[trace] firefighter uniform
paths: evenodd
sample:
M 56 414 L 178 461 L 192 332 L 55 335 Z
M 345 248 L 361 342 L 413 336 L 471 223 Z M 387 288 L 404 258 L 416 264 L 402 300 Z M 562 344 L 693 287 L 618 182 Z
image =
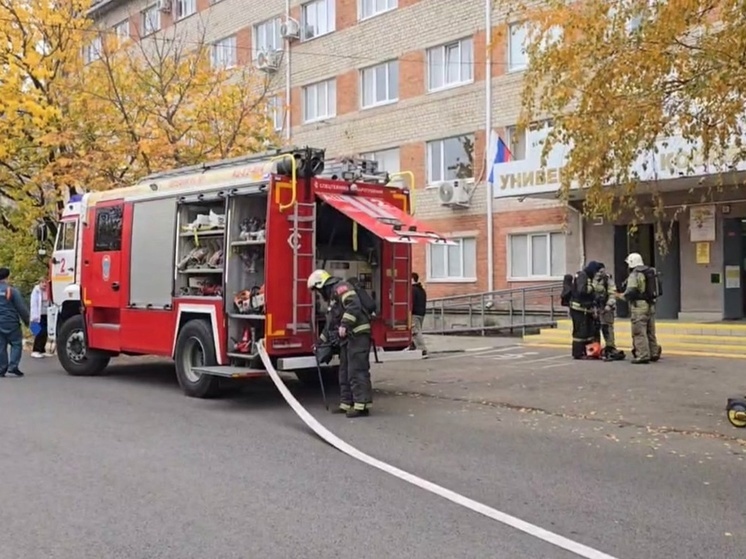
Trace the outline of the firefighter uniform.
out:
M 348 417 L 367 416 L 372 403 L 372 387 L 370 371 L 371 323 L 354 288 L 349 282 L 330 276 L 326 271 L 316 271 L 309 278 L 309 287 L 319 290 L 324 298 L 329 301 L 329 309 L 327 315 L 327 323 L 321 338 L 323 344 L 338 339 L 340 362 L 339 370 L 340 404 L 337 413 L 345 412 Z
M 585 358 L 588 344 L 594 342 L 597 335 L 595 326 L 594 307 L 594 294 L 593 279 L 601 268 L 600 262 L 591 261 L 583 270 L 583 274 L 576 274 L 570 301 L 570 311 L 572 322 L 572 357 L 576 359 Z
M 644 263 L 641 256 L 637 253 L 632 253 L 627 258 L 627 262 L 632 270 L 627 280 L 627 286 L 623 296 L 630 304 L 630 311 L 634 358 L 631 362 L 635 364 L 644 364 L 660 359 L 661 349 L 657 341 L 655 322 L 655 300 L 645 300 L 644 295 L 646 291 L 646 279 L 644 273 L 648 268 Z
M 616 354 L 615 336 L 614 327 L 616 303 L 616 287 L 611 277 L 602 269 L 596 274 L 593 280 L 593 287 L 600 325 L 600 331 L 603 336 L 605 347 L 604 351 L 607 357 Z

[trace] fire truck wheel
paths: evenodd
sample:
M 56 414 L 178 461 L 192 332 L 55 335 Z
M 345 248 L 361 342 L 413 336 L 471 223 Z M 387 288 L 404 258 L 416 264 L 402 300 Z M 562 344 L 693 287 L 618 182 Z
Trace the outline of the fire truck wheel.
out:
M 110 357 L 88 350 L 85 337 L 85 331 L 84 316 L 76 315 L 67 319 L 59 329 L 57 337 L 58 348 L 57 352 L 60 363 L 68 374 L 72 376 L 94 376 L 100 374 L 108 365 Z
M 196 368 L 217 365 L 217 357 L 215 351 L 213 334 L 209 323 L 201 319 L 194 319 L 185 324 L 178 336 L 176 346 L 175 365 L 178 381 L 183 391 L 187 396 L 199 398 L 209 398 L 215 396 L 219 390 L 219 378 L 211 375 L 207 375 L 197 372 Z
M 311 386 L 319 386 L 319 377 L 317 369 L 313 369 L 305 369 L 297 371 L 295 373 L 299 381 L 303 384 Z M 335 385 L 339 382 L 338 377 L 338 366 L 322 367 L 322 378 L 325 386 L 330 385 Z

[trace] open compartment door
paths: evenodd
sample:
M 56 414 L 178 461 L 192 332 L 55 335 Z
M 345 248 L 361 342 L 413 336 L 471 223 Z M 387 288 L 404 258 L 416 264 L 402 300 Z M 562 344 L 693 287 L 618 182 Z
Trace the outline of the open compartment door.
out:
M 378 237 L 387 242 L 409 244 L 456 244 L 443 236 L 428 230 L 426 226 L 410 215 L 385 200 L 345 194 L 317 193 L 320 199 L 333 207 Z

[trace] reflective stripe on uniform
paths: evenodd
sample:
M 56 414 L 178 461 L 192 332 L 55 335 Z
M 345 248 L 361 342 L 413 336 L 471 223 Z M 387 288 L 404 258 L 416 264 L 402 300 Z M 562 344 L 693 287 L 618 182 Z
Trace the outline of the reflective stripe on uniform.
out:
M 343 294 L 342 294 L 340 298 L 342 302 L 346 301 L 349 297 L 353 296 L 355 293 L 354 291 L 348 291 Z
M 345 320 L 351 323 L 353 323 L 357 322 L 357 318 L 352 314 L 345 312 L 342 316 L 342 320 Z
M 356 410 L 363 411 L 366 409 L 366 404 L 362 403 L 355 403 L 354 405 L 354 409 Z
M 359 333 L 367 331 L 370 331 L 370 324 L 364 324 L 357 326 L 351 330 L 354 333 Z
M 345 411 L 347 411 L 351 409 L 353 407 L 350 405 L 345 403 L 341 403 L 339 406 L 339 408 Z

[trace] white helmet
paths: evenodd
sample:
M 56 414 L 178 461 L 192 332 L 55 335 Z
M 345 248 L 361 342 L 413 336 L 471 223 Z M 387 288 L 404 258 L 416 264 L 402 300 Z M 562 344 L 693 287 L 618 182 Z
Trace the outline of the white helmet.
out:
M 629 268 L 633 268 L 645 265 L 641 255 L 638 253 L 632 253 L 627 256 L 625 262 L 628 264 Z
M 309 290 L 314 289 L 321 289 L 326 282 L 331 276 L 329 273 L 324 270 L 318 269 L 313 272 L 308 278 L 307 282 L 307 286 Z

